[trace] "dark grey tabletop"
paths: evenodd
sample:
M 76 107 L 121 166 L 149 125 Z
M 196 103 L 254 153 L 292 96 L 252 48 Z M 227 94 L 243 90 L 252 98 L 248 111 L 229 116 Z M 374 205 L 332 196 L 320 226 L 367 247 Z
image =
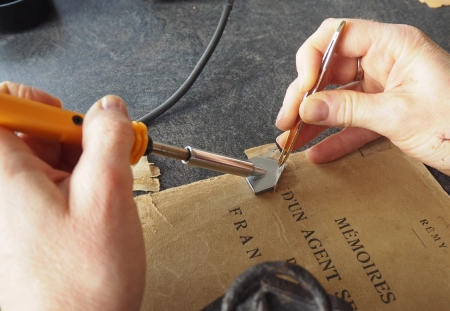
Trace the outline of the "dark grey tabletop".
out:
M 63 100 L 65 108 L 85 113 L 94 102 L 106 94 L 117 94 L 127 102 L 131 118 L 137 119 L 165 101 L 184 81 L 198 61 L 214 32 L 222 11 L 224 0 L 160 1 L 126 0 L 54 0 L 56 14 L 50 20 L 36 28 L 25 32 L 0 35 L 0 81 L 7 80 L 28 84 L 45 90 Z M 244 159 L 243 149 L 273 142 L 280 131 L 273 125 L 288 85 L 296 76 L 295 55 L 298 48 L 327 17 L 363 18 L 386 22 L 411 24 L 419 28 L 446 50 L 450 51 L 449 29 L 450 7 L 432 9 L 416 0 L 349 0 L 345 1 L 327 0 L 236 0 L 223 36 L 211 59 L 195 84 L 176 106 L 151 124 L 150 133 L 155 141 L 182 147 L 189 145 L 202 149 Z M 185 166 L 174 160 L 151 156 L 151 160 L 162 169 L 161 186 L 165 189 L 217 175 L 213 172 Z M 450 191 L 450 179 L 433 170 L 434 175 L 446 189 Z M 321 136 L 329 135 L 332 129 Z

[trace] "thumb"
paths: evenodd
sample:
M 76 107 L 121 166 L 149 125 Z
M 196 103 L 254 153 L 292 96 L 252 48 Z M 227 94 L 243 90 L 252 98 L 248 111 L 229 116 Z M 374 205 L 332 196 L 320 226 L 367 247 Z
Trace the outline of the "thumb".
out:
M 109 95 L 96 102 L 87 113 L 83 125 L 83 152 L 78 163 L 73 172 L 71 183 L 71 190 L 76 194 L 71 196 L 71 200 L 75 200 L 75 208 L 89 209 L 93 207 L 104 210 L 127 205 L 132 197 L 132 186 L 133 180 L 130 165 L 130 154 L 134 138 L 131 122 L 129 120 L 126 106 L 122 99 L 116 96 Z
M 300 106 L 300 116 L 305 123 L 337 127 L 357 127 L 371 130 L 383 135 L 387 130 L 385 121 L 392 116 L 392 112 L 388 104 L 392 103 L 393 99 L 384 93 L 371 94 L 347 89 L 339 89 L 337 90 L 329 90 L 316 93 L 306 98 Z

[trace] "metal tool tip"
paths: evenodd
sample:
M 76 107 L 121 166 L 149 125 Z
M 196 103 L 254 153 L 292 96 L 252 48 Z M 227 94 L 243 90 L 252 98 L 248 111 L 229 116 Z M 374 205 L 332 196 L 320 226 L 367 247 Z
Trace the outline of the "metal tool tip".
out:
M 278 161 L 278 166 L 279 168 L 285 164 L 289 155 L 289 151 L 285 149 L 283 149 L 283 150 Z
M 255 165 L 254 167 L 254 171 L 252 175 L 253 176 L 259 177 L 263 176 L 267 174 L 267 170 L 262 168 Z

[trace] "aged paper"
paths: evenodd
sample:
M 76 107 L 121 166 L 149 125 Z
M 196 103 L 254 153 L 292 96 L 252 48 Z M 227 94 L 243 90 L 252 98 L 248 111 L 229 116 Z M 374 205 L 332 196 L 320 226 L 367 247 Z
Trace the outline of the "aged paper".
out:
M 450 0 L 419 0 L 420 2 L 425 3 L 430 7 L 433 8 L 438 8 L 446 5 L 450 5 Z
M 132 166 L 133 180 L 134 178 L 133 189 L 134 191 L 138 190 L 156 192 L 160 190 L 160 186 L 159 179 L 156 177 L 160 176 L 160 172 L 159 168 L 153 165 L 153 163 L 149 163 L 147 157 L 143 156 L 136 165 Z
M 384 139 L 372 146 L 368 146 L 332 163 L 317 165 L 310 163 L 303 153 L 292 154 L 275 192 L 269 192 L 256 196 L 249 189 L 245 179 L 237 176 L 225 175 L 184 186 L 136 198 L 144 231 L 147 256 L 147 281 L 142 310 L 199 310 L 224 293 L 232 281 L 246 269 L 259 262 L 275 260 L 288 260 L 304 267 L 312 272 L 330 294 L 335 294 L 351 303 L 355 310 L 447 310 L 450 303 L 450 199 L 422 164 L 406 156 Z M 263 146 L 263 152 L 270 156 L 275 150 Z

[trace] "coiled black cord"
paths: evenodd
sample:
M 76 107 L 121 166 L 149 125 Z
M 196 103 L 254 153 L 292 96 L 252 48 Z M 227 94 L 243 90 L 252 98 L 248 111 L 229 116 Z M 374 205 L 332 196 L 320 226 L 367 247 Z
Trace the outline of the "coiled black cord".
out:
M 147 125 L 165 112 L 172 107 L 175 103 L 179 101 L 182 97 L 190 88 L 194 83 L 204 68 L 215 49 L 222 35 L 228 20 L 231 11 L 233 6 L 234 0 L 227 0 L 217 27 L 215 32 L 211 40 L 202 56 L 197 64 L 187 79 L 173 95 L 163 103 L 149 113 L 137 120 L 144 123 Z

